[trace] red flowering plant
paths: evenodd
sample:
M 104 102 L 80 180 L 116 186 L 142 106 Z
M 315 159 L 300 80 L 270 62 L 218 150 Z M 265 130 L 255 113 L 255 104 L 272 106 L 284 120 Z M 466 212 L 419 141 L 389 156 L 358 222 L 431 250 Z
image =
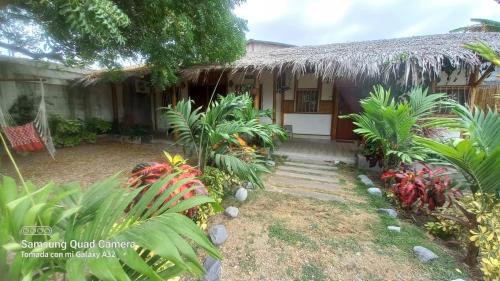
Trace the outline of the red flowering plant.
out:
M 128 181 L 129 186 L 133 188 L 143 188 L 133 201 L 136 205 L 148 189 L 156 183 L 160 183 L 161 185 L 158 192 L 148 205 L 147 208 L 159 208 L 164 204 L 171 200 L 175 200 L 171 206 L 177 205 L 180 201 L 188 199 L 196 195 L 209 195 L 205 186 L 197 177 L 202 175 L 200 170 L 185 163 L 184 159 L 178 155 L 171 157 L 166 152 L 165 154 L 170 163 L 164 162 L 151 162 L 141 163 L 135 166 Z M 186 215 L 191 218 L 196 214 L 197 206 L 187 209 Z M 168 194 L 163 195 L 171 187 L 180 182 L 179 186 Z M 163 203 L 155 202 L 162 197 Z
M 402 166 L 400 170 L 388 170 L 382 174 L 381 179 L 385 182 L 391 182 L 390 189 L 405 209 L 416 208 L 421 210 L 425 207 L 431 211 L 443 206 L 447 203 L 451 207 L 452 200 L 461 196 L 461 192 L 457 189 L 451 188 L 451 181 L 448 176 L 444 175 L 446 168 L 440 168 L 433 170 L 423 163 L 423 168 L 419 169 L 412 169 Z

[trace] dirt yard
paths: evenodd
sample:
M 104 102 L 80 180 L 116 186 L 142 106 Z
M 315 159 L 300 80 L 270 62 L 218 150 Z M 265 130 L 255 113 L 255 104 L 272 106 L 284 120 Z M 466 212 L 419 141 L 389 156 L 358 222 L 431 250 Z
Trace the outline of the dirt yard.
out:
M 282 280 L 305 281 L 350 280 L 452 280 L 466 275 L 447 249 L 437 244 L 422 230 L 412 224 L 377 213 L 376 208 L 387 207 L 385 200 L 367 196 L 366 189 L 357 183 L 355 171 L 354 170 L 338 171 L 349 181 L 339 180 L 343 187 L 342 193 L 351 195 L 347 202 L 330 202 L 267 191 L 254 191 L 250 193 L 248 201 L 242 204 L 231 200 L 225 202 L 225 206 L 234 205 L 240 208 L 239 216 L 233 220 L 221 215 L 216 216 L 211 223 L 221 223 L 227 226 L 229 238 L 220 248 L 223 256 L 221 280 L 230 281 L 264 280 L 269 281 Z M 439 259 L 428 264 L 423 264 L 413 256 L 412 249 L 416 245 L 423 245 L 438 254 Z M 386 227 L 390 225 L 401 225 L 401 233 L 390 232 Z
M 328 168 L 291 163 L 277 168 L 275 172 L 266 179 L 266 190 L 251 190 L 247 202 L 239 203 L 230 198 L 223 202 L 224 207 L 232 205 L 240 208 L 238 218 L 230 219 L 221 214 L 214 216 L 210 224 L 224 223 L 229 233 L 229 238 L 220 248 L 223 256 L 221 281 L 246 281 L 251 280 L 274 281 L 283 280 L 302 281 L 357 280 L 450 280 L 458 278 L 468 279 L 466 272 L 449 250 L 435 242 L 421 229 L 412 224 L 377 213 L 376 208 L 390 207 L 386 199 L 370 197 L 356 178 L 357 171 L 349 167 Z M 126 175 L 136 163 L 161 160 L 163 149 L 173 153 L 181 150 L 165 144 L 138 145 L 103 142 L 92 145 L 83 145 L 72 148 L 59 149 L 54 161 L 45 152 L 26 156 L 15 156 L 25 178 L 40 185 L 54 179 L 57 183 L 78 181 L 85 186 L 121 171 Z M 432 250 L 439 256 L 438 260 L 425 264 L 417 260 L 411 251 L 417 244 Z M 15 176 L 12 166 L 5 156 L 1 163 L 0 173 Z M 305 194 L 323 197 L 329 194 L 334 201 L 328 201 L 306 198 Z M 390 225 L 401 226 L 401 233 L 391 232 L 386 228 Z M 295 195 L 284 193 L 288 187 Z M 305 189 L 296 189 L 302 185 Z M 290 185 L 295 185 L 293 191 Z
M 39 186 L 52 180 L 57 183 L 78 182 L 83 186 L 87 186 L 95 182 L 122 171 L 126 176 L 131 170 L 136 163 L 156 161 L 163 159 L 163 150 L 167 150 L 171 153 L 180 153 L 180 148 L 165 144 L 145 144 L 141 145 L 131 144 L 124 144 L 113 142 L 102 141 L 95 144 L 82 145 L 75 147 L 58 149 L 54 160 L 45 152 L 26 155 L 14 154 L 15 159 L 18 164 L 25 179 L 32 181 Z M 16 177 L 13 167 L 5 155 L 1 160 L 0 173 Z

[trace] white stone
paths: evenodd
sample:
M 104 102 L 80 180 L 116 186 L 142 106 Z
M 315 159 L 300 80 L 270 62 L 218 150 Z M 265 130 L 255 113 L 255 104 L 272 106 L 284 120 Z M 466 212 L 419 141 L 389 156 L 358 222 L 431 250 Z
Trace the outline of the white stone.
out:
M 211 240 L 214 245 L 218 246 L 222 244 L 226 241 L 228 237 L 228 233 L 226 227 L 223 225 L 217 225 L 211 226 L 208 232 Z
M 236 207 L 230 206 L 225 209 L 225 213 L 228 217 L 232 218 L 236 218 L 237 217 L 239 213 L 239 209 Z
M 367 189 L 368 193 L 372 195 L 381 197 L 382 196 L 382 192 L 381 189 L 374 187 L 372 187 Z
M 248 195 L 248 192 L 246 188 L 240 187 L 237 191 L 235 195 L 235 197 L 238 201 L 242 202 L 245 201 Z
M 358 175 L 358 177 L 363 184 L 367 186 L 374 186 L 374 184 L 372 180 L 365 175 Z
M 402 229 L 398 226 L 388 226 L 388 228 L 387 226 L 388 230 L 396 232 L 400 232 L 401 230 Z
M 380 208 L 376 210 L 380 211 L 378 212 L 385 213 L 391 217 L 396 218 L 397 218 L 397 212 L 393 209 L 388 209 Z
M 420 246 L 415 246 L 413 249 L 414 253 L 416 256 L 420 261 L 425 263 L 433 260 L 438 258 L 438 256 L 430 250 L 424 247 Z

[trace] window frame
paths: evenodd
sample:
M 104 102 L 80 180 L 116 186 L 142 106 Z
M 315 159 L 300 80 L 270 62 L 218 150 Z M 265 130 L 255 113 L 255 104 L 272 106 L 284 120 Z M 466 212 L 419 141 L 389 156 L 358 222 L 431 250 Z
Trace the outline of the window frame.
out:
M 320 89 L 317 87 L 315 88 L 296 88 L 295 93 L 295 98 L 294 113 L 309 114 L 319 114 L 319 106 L 321 97 L 321 93 Z M 315 111 L 299 111 L 299 98 L 302 94 L 303 93 L 299 94 L 300 91 L 314 91 L 316 92 L 316 96 Z

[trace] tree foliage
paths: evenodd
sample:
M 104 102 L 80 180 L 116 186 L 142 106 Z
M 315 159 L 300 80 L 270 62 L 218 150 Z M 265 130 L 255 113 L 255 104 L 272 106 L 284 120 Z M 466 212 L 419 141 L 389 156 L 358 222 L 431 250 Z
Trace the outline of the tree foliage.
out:
M 196 1 L 150 0 L 144 1 L 122 0 L 100 0 L 78 1 L 51 0 L 43 1 L 35 0 L 31 1 L 10 0 L 0 13 L 0 46 L 37 59 L 44 58 L 74 64 L 88 65 L 97 62 L 108 68 L 117 68 L 121 62 L 144 62 L 151 68 L 153 81 L 158 85 L 165 85 L 176 80 L 175 72 L 180 65 L 217 63 L 226 63 L 237 59 L 244 51 L 244 33 L 247 23 L 233 14 L 232 10 L 241 0 L 216 0 Z
M 492 20 L 486 19 L 476 18 L 471 19 L 471 21 L 477 23 L 470 26 L 462 27 L 455 29 L 454 29 L 449 32 L 500 32 L 500 22 Z

